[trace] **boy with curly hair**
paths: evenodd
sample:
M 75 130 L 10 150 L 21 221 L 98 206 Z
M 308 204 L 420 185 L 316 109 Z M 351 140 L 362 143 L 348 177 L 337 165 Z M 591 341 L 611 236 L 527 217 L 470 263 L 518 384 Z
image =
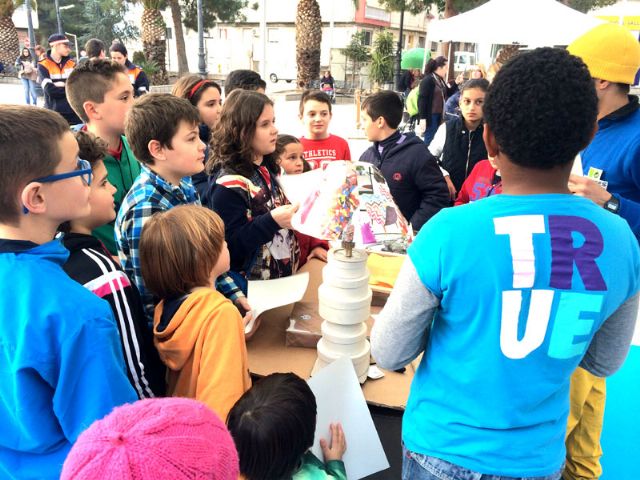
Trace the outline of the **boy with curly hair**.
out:
M 372 330 L 372 354 L 383 368 L 398 369 L 425 352 L 414 379 L 403 420 L 404 479 L 470 478 L 560 480 L 565 457 L 564 439 L 569 408 L 569 386 L 571 375 L 578 365 L 597 376 L 609 376 L 621 366 L 629 350 L 638 304 L 640 257 L 637 241 L 627 223 L 586 199 L 569 194 L 567 183 L 575 155 L 589 143 L 596 129 L 597 99 L 591 75 L 582 61 L 561 49 L 541 48 L 514 58 L 499 71 L 486 96 L 484 140 L 502 175 L 503 193 L 438 213 L 423 227 L 410 248 L 392 294 Z

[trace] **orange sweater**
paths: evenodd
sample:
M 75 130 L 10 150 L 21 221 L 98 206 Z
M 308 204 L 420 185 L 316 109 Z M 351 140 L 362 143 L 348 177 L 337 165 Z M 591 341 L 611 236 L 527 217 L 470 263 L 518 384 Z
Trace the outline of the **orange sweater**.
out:
M 242 394 L 250 388 L 251 383 L 248 370 L 248 361 L 242 319 L 239 312 L 228 299 L 214 289 L 208 288 L 198 288 L 191 293 L 179 308 L 164 331 L 158 333 L 157 329 L 165 303 L 160 301 L 155 310 L 154 321 L 154 341 L 162 360 L 168 366 L 167 381 L 167 395 L 194 398 L 206 404 L 225 422 L 229 411 Z

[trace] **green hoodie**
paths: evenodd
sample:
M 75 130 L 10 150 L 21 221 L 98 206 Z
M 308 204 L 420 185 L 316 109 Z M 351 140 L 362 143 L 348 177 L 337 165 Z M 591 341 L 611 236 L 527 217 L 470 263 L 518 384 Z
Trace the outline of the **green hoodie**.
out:
M 339 460 L 328 461 L 326 464 L 313 455 L 309 450 L 303 457 L 301 468 L 293 475 L 292 480 L 346 480 L 346 473 L 343 461 Z
M 140 172 L 140 164 L 132 153 L 129 145 L 125 137 L 121 135 L 122 147 L 120 160 L 116 159 L 113 155 L 109 154 L 104 158 L 104 164 L 108 174 L 108 180 L 117 190 L 114 195 L 115 207 L 117 213 L 123 200 Z M 114 232 L 115 220 L 94 230 L 92 234 L 102 242 L 112 255 L 117 255 Z

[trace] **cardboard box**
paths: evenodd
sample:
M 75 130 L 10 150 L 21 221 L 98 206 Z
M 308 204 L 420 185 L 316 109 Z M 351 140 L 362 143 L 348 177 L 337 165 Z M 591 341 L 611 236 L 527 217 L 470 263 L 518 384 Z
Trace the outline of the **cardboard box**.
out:
M 292 372 L 306 379 L 310 377 L 317 355 L 315 348 L 286 346 L 286 331 L 289 326 L 291 315 L 296 305 L 301 312 L 304 307 L 309 311 L 317 310 L 317 290 L 322 280 L 321 272 L 325 263 L 313 258 L 300 271 L 309 271 L 310 277 L 308 288 L 301 302 L 266 312 L 260 317 L 260 327 L 251 340 L 247 342 L 250 372 L 261 377 L 276 372 Z M 417 363 L 413 362 L 401 373 L 383 370 L 385 376 L 377 380 L 367 380 L 363 386 L 363 391 L 368 403 L 373 405 L 396 409 L 404 409 Z

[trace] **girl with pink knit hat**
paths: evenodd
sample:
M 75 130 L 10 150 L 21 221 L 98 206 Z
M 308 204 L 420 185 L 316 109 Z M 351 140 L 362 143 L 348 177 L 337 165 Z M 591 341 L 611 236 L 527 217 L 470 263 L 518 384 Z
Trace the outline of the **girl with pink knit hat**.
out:
M 216 414 L 203 404 L 194 400 L 183 398 L 156 398 L 142 400 L 116 408 L 104 418 L 95 422 L 80 435 L 64 463 L 61 480 L 103 480 L 118 479 L 141 480 L 236 480 L 238 476 L 238 456 L 232 439 L 226 427 Z

